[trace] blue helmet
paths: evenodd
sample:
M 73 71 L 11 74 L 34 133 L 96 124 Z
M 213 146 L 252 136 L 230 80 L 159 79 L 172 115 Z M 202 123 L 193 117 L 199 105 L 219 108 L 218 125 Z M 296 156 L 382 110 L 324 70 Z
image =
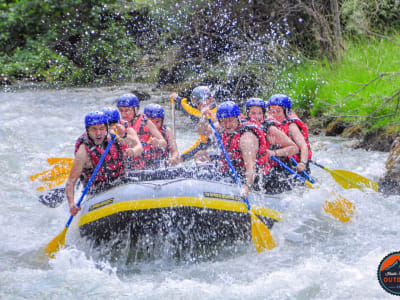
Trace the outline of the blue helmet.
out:
M 261 107 L 264 113 L 265 113 L 266 108 L 266 104 L 265 101 L 260 98 L 251 98 L 247 100 L 246 105 L 246 111 L 248 112 L 251 106 L 256 106 Z
M 103 112 L 99 111 L 94 111 L 96 112 L 91 112 L 86 115 L 85 118 L 85 127 L 101 124 L 108 124 L 108 120 L 106 115 Z
M 276 105 L 284 107 L 286 112 L 290 111 L 292 107 L 291 101 L 289 97 L 287 95 L 281 94 L 275 94 L 270 97 L 268 101 L 267 106 L 274 105 Z
M 212 96 L 210 89 L 206 86 L 199 86 L 192 90 L 192 99 L 194 99 L 194 102 L 205 102 L 205 100 Z
M 121 96 L 117 99 L 117 107 L 138 107 L 139 109 L 139 100 L 137 96 L 131 93 L 127 94 L 125 94 Z
M 106 107 L 101 110 L 106 116 L 108 120 L 108 122 L 118 122 L 120 119 L 120 115 L 118 109 L 107 107 Z
M 164 119 L 164 110 L 162 106 L 158 104 L 149 104 L 145 107 L 144 112 L 144 113 L 147 117 L 154 118 L 159 118 Z
M 240 109 L 238 105 L 234 102 L 232 101 L 225 101 L 218 106 L 216 114 L 218 120 L 219 119 L 231 117 L 238 117 L 240 114 Z

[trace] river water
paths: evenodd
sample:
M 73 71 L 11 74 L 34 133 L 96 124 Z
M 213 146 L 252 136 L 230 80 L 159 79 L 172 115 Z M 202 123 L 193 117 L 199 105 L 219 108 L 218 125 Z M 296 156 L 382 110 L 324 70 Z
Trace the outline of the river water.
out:
M 271 232 L 277 244 L 276 249 L 258 254 L 251 243 L 239 251 L 204 261 L 174 261 L 162 259 L 134 264 L 126 268 L 104 260 L 99 261 L 75 246 L 80 242 L 76 222 L 72 223 L 67 235 L 66 247 L 50 260 L 43 255 L 43 250 L 49 241 L 62 231 L 69 216 L 66 202 L 57 208 L 48 208 L 39 202 L 35 184 L 29 180 L 30 175 L 49 169 L 46 159 L 50 157 L 72 157 L 75 139 L 84 131 L 83 118 L 87 112 L 115 105 L 116 97 L 131 90 L 131 86 L 65 89 L 58 90 L 26 89 L 0 92 L 0 185 L 0 203 L 2 210 L 0 218 L 0 299 L 210 299 L 381 299 L 392 297 L 380 287 L 377 278 L 377 268 L 382 258 L 391 252 L 399 250 L 398 217 L 400 210 L 400 196 L 387 196 L 371 191 L 345 190 L 338 186 L 328 173 L 315 167 L 311 170 L 321 186 L 318 190 L 301 189 L 282 195 L 282 201 L 288 205 L 284 220 L 274 226 Z M 355 141 L 333 138 L 311 137 L 315 160 L 332 169 L 347 169 L 377 181 L 383 174 L 387 153 L 351 149 Z M 355 214 L 350 222 L 343 224 L 322 211 L 322 203 L 330 197 L 334 190 L 356 205 Z M 188 120 L 181 112 L 177 112 L 176 123 L 178 145 L 181 152 L 193 143 L 197 137 Z M 134 86 L 135 89 L 147 91 L 152 95 L 150 101 L 163 104 L 170 124 L 172 119 L 168 94 L 147 86 Z

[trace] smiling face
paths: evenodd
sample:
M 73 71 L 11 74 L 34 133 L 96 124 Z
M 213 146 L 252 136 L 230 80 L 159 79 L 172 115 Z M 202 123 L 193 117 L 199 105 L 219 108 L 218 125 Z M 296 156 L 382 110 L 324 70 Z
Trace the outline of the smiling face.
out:
M 123 121 L 127 121 L 129 122 L 134 118 L 136 114 L 135 113 L 135 109 L 132 107 L 118 107 L 119 112 Z
M 107 132 L 107 128 L 106 124 L 100 124 L 96 125 L 93 125 L 88 127 L 87 130 L 88 133 L 90 138 L 93 140 L 96 145 L 101 145 L 103 142 L 106 136 Z
M 221 125 L 224 129 L 226 133 L 231 134 L 233 133 L 238 126 L 239 124 L 238 117 L 234 116 L 235 117 L 222 118 L 218 120 Z
M 276 105 L 272 105 L 268 107 L 268 113 L 271 117 L 280 122 L 284 120 L 285 118 L 284 108 L 281 106 Z
M 258 122 L 262 122 L 264 118 L 264 113 L 262 107 L 258 106 L 251 106 L 249 109 L 248 116 L 249 118 L 254 120 Z

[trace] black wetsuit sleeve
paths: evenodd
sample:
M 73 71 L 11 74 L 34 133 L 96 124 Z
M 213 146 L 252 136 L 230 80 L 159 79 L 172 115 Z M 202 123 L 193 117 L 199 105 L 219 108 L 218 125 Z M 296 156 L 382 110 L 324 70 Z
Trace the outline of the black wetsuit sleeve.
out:
M 185 98 L 178 95 L 177 98 L 176 96 L 174 100 L 175 104 L 175 109 L 181 111 L 183 110 L 183 108 L 181 104 L 182 99 L 183 99 Z

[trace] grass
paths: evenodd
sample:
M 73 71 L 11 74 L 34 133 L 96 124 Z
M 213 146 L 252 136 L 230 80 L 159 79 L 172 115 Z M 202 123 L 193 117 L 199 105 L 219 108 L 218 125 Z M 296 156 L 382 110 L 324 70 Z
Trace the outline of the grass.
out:
M 293 99 L 295 109 L 305 109 L 314 116 L 322 116 L 328 118 L 340 118 L 355 125 L 362 124 L 371 129 L 395 127 L 400 127 L 400 114 L 398 113 L 400 97 L 400 70 L 400 35 L 395 35 L 390 37 L 396 44 L 386 39 L 373 38 L 347 41 L 345 43 L 345 49 L 340 59 L 330 64 L 324 59 L 317 61 L 307 61 L 286 71 L 281 78 L 279 88 L 289 94 Z

